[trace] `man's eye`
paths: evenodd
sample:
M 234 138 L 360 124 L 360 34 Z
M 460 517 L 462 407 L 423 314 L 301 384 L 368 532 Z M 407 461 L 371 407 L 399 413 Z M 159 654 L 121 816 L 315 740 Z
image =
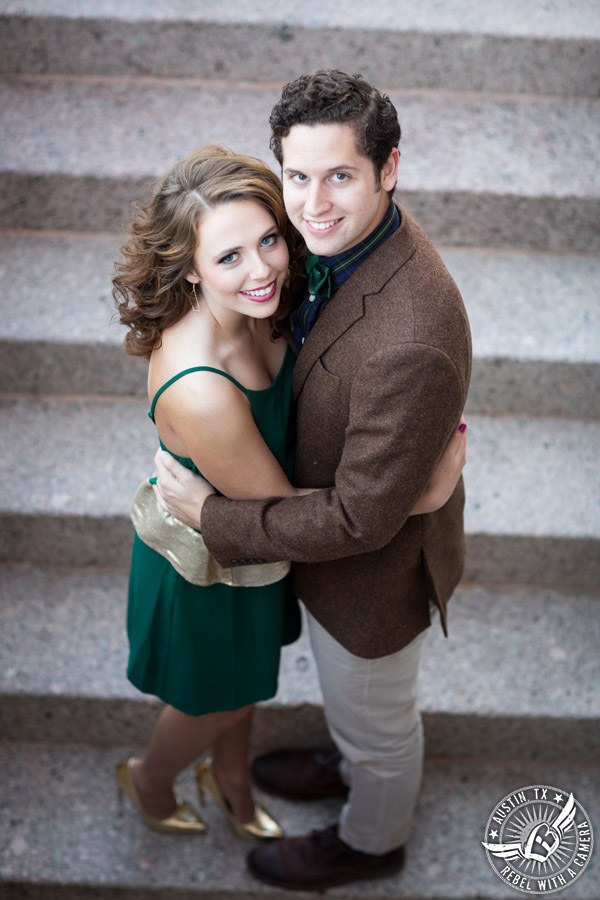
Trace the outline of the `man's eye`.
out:
M 348 175 L 344 173 L 336 173 L 332 176 L 332 180 L 337 183 L 341 183 L 347 180 L 348 179 Z
M 302 183 L 306 181 L 308 177 L 301 173 L 297 173 L 292 176 L 292 180 L 298 183 Z

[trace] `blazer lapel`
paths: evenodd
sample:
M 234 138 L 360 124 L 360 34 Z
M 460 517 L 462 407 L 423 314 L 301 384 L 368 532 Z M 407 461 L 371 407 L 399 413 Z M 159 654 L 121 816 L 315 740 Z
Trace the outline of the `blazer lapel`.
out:
M 401 224 L 398 230 L 365 260 L 355 273 L 348 278 L 334 296 L 311 330 L 299 354 L 294 368 L 293 385 L 294 398 L 298 397 L 314 364 L 339 337 L 364 315 L 365 298 L 370 295 L 376 295 L 393 275 L 404 265 L 414 252 L 415 246 L 412 234 L 412 221 L 405 210 L 401 209 Z
M 293 391 L 295 398 L 299 395 L 309 373 L 315 363 L 339 336 L 364 314 L 364 302 L 362 294 L 355 291 L 350 287 L 353 275 L 336 293 L 313 327 L 300 351 L 294 368 L 293 383 Z

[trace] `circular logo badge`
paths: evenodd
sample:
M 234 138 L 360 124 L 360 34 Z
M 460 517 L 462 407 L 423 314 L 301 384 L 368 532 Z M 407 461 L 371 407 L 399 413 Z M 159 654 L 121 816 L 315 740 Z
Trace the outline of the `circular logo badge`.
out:
M 542 894 L 560 891 L 571 884 L 582 875 L 590 860 L 593 846 L 593 833 L 589 818 L 580 803 L 570 794 L 550 786 L 536 785 L 522 788 L 504 797 L 493 810 L 486 827 L 485 839 L 482 843 L 489 861 L 496 874 L 507 884 L 520 891 Z

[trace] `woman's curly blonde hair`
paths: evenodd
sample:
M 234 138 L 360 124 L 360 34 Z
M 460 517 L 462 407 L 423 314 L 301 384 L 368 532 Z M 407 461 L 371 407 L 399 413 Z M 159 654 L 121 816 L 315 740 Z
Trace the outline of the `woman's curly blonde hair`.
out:
M 126 351 L 133 356 L 149 357 L 153 349 L 160 345 L 162 331 L 174 324 L 189 310 L 193 293 L 192 286 L 184 277 L 191 271 L 198 238 L 198 224 L 204 215 L 222 204 L 251 199 L 261 204 L 273 217 L 288 246 L 290 257 L 290 271 L 273 324 L 275 336 L 279 333 L 277 326 L 289 313 L 296 290 L 291 290 L 304 278 L 301 260 L 306 251 L 286 216 L 280 181 L 273 171 L 259 159 L 239 154 L 219 145 L 209 143 L 175 165 L 169 174 L 157 184 L 152 198 L 147 205 L 136 204 L 136 215 L 130 227 L 130 239 L 121 249 L 122 261 L 116 263 L 112 291 L 121 323 L 129 328 L 124 340 Z

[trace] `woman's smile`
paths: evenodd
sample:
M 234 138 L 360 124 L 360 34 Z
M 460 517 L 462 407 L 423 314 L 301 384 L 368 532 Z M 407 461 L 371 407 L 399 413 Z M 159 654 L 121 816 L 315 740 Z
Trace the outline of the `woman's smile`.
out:
M 274 295 L 277 288 L 277 279 L 274 279 L 271 283 L 266 286 L 252 290 L 247 290 L 239 292 L 251 300 L 257 302 L 264 302 L 270 300 Z

